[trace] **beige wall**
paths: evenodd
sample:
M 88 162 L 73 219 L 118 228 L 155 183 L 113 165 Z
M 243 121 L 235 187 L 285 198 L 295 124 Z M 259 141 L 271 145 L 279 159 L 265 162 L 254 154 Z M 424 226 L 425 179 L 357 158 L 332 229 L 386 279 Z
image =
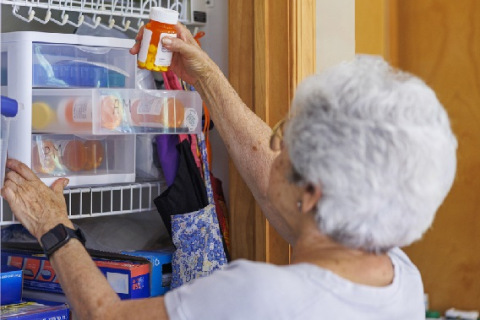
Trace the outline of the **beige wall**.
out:
M 343 60 L 349 60 L 354 56 L 355 50 L 355 0 L 316 0 L 316 34 L 317 38 L 316 49 L 316 67 L 318 72 L 329 66 L 333 65 Z

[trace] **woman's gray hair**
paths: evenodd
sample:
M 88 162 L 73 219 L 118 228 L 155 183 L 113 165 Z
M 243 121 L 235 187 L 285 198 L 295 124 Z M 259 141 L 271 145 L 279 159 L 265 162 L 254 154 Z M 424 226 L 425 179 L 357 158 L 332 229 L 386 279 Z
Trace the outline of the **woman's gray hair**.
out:
M 393 247 L 408 245 L 419 239 L 432 223 L 436 212 L 452 186 L 455 174 L 457 141 L 451 129 L 448 116 L 435 94 L 422 80 L 409 74 L 393 70 L 382 58 L 371 56 L 357 56 L 354 60 L 329 69 L 323 73 L 306 79 L 298 88 L 293 103 L 291 120 L 286 124 L 285 141 L 294 168 L 303 178 L 304 182 L 319 185 L 322 191 L 322 197 L 317 206 L 315 215 L 319 230 L 345 246 L 375 252 L 383 252 Z

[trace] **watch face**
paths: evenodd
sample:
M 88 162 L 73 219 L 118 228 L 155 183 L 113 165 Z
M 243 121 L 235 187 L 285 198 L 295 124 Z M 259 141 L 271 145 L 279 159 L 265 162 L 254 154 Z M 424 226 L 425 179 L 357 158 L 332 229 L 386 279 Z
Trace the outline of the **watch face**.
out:
M 78 239 L 84 246 L 86 239 L 82 232 L 79 228 L 75 229 L 76 230 L 68 228 L 62 224 L 58 224 L 58 225 L 43 235 L 40 240 L 45 253 L 49 258 L 56 250 L 60 248 L 67 243 L 70 239 L 74 238 Z
M 52 230 L 44 235 L 42 238 L 42 242 L 46 243 L 47 244 L 54 244 L 62 240 L 66 237 L 66 234 L 65 229 L 57 226 Z
M 68 236 L 68 234 L 65 226 L 61 224 L 59 224 L 48 232 L 42 236 L 41 241 L 44 249 L 48 254 L 50 250 L 51 250 L 62 244 L 67 240 Z

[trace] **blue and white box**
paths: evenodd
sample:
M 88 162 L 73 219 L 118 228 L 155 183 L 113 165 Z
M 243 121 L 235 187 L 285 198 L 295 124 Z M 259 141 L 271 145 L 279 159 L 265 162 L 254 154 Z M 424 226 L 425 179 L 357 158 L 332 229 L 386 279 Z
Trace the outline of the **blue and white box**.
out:
M 18 304 L 12 304 L 5 306 L 1 307 L 0 317 L 1 319 L 24 320 L 49 320 L 53 319 L 58 320 L 70 320 L 70 311 L 68 305 L 64 304 L 54 306 L 50 306 L 41 304 L 34 302 L 23 302 Z
M 150 297 L 159 296 L 165 294 L 170 288 L 172 270 L 171 265 L 173 250 L 166 250 L 146 251 L 141 251 L 137 250 L 133 251 L 123 251 L 122 253 L 127 255 L 143 257 L 150 261 Z
M 0 297 L 0 301 L 2 306 L 10 304 L 20 303 L 22 296 L 23 274 L 22 269 L 13 266 L 5 265 L 1 265 L 0 287 L 1 287 Z

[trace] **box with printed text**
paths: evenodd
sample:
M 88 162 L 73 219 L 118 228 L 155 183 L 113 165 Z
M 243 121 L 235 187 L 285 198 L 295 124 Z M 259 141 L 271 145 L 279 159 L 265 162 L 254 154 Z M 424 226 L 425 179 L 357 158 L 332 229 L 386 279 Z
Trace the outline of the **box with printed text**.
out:
M 150 293 L 150 266 L 148 260 L 138 261 L 125 261 L 94 258 L 96 265 L 105 276 L 112 287 L 121 299 L 132 299 L 149 297 Z M 54 269 L 44 254 L 38 254 L 33 252 L 18 250 L 6 250 L 2 250 L 1 257 L 2 264 L 13 266 L 24 270 L 24 280 L 23 287 L 24 289 L 58 293 L 63 293 Z
M 171 281 L 172 273 L 172 267 L 171 262 L 172 258 L 173 250 L 166 250 L 146 251 L 137 250 L 135 251 L 123 251 L 122 253 L 129 255 L 143 257 L 149 260 L 150 264 L 150 296 L 152 297 L 162 295 L 166 293 L 169 290 Z
M 0 281 L 0 290 L 1 288 L 0 297 L 0 302 L 1 306 L 9 304 L 18 303 L 21 301 L 22 297 L 23 272 L 21 268 L 16 267 L 2 264 L 1 266 Z
M 6 305 L 7 306 L 2 306 L 0 313 L 0 319 L 31 320 L 70 320 L 70 311 L 68 305 L 64 304 L 61 304 L 53 306 L 46 305 L 34 302 L 22 302 L 22 303 Z

